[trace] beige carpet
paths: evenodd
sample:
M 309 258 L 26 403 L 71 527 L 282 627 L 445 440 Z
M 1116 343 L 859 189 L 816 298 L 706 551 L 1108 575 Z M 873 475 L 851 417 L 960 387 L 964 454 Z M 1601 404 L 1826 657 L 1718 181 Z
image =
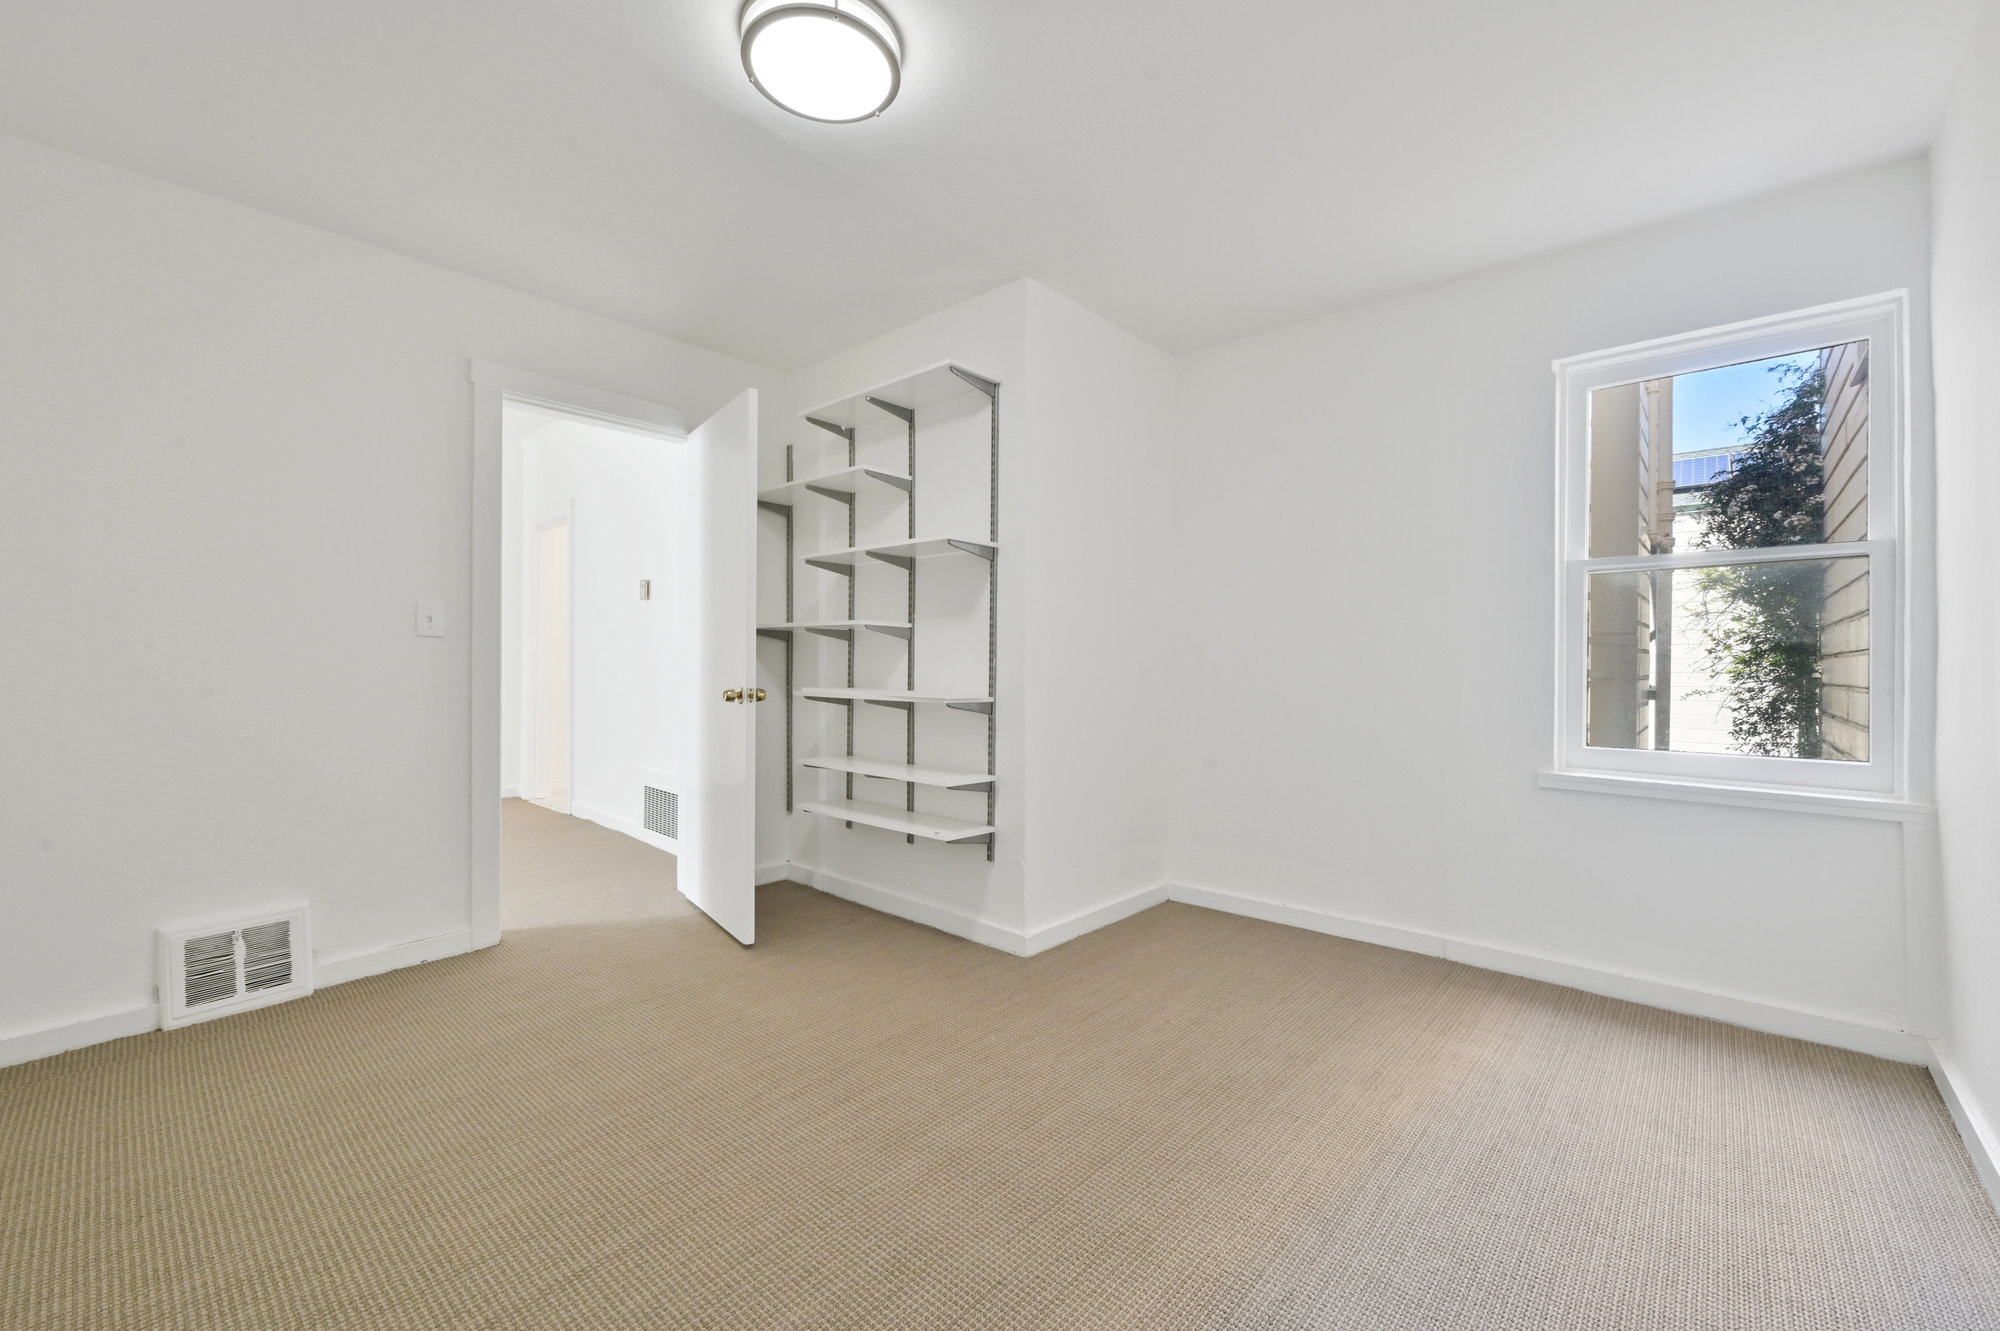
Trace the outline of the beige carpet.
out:
M 1182 1328 L 1970 1328 L 2000 1326 L 2000 1231 L 1925 1072 L 1374 947 L 1170 904 L 1026 962 L 784 884 L 761 892 L 758 947 L 743 950 L 673 893 L 670 860 L 615 834 L 511 801 L 506 812 L 507 938 L 498 949 L 333 988 L 304 1001 L 0 1071 L 0 1325 L 12 1328 Z

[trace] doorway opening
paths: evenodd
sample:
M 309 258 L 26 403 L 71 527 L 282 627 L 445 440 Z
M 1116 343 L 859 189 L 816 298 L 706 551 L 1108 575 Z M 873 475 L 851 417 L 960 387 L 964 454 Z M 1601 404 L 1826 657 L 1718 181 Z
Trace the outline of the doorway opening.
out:
M 513 929 L 664 918 L 688 910 L 678 891 L 679 828 L 648 814 L 648 791 L 680 792 L 685 724 L 678 705 L 686 667 L 687 606 L 675 595 L 678 519 L 686 488 L 684 439 L 541 404 L 502 402 L 501 824 L 501 927 Z
M 659 917 L 699 910 L 742 944 L 753 942 L 755 911 L 755 726 L 749 702 L 780 681 L 756 678 L 757 393 L 748 389 L 697 426 L 672 408 L 475 360 L 471 365 L 474 440 L 471 763 L 475 785 L 494 793 L 471 801 L 470 946 L 498 943 L 502 927 Z M 523 866 L 558 898 L 504 906 L 505 859 Z M 599 889 L 620 876 L 597 869 L 631 854 L 640 857 L 612 902 Z

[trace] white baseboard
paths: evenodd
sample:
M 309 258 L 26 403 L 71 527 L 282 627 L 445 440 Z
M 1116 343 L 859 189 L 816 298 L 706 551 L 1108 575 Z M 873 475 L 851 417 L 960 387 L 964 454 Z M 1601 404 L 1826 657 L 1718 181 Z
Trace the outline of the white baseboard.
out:
M 0 1067 L 29 1062 L 67 1051 L 160 1029 L 158 1002 L 143 1002 L 0 1035 Z M 313 982 L 316 990 L 348 981 L 471 951 L 471 935 L 468 928 L 437 934 L 374 940 L 315 954 Z
M 842 899 L 1018 956 L 1032 956 L 1167 901 L 1168 889 L 1164 886 L 1141 890 L 1112 902 L 1080 912 L 1033 931 L 1026 931 L 941 903 L 914 897 L 895 890 L 857 881 L 825 871 L 787 863 L 759 870 L 758 884 L 783 879 L 799 882 Z
M 641 825 L 595 807 L 572 802 L 571 816 L 592 822 L 635 839 L 670 854 L 679 854 L 679 844 L 650 831 Z
M 1929 1069 L 1968 1152 L 1980 1180 L 1996 1210 L 2000 1210 L 2000 1137 L 1996 1137 L 1993 1126 L 1954 1063 L 1934 1043 Z
M 1175 884 L 1166 889 L 1171 900 L 1365 942 L 1435 956 L 1444 956 L 1444 939 L 1438 936 L 1380 922 L 1336 915 L 1313 908 L 1291 905 L 1249 895 Z
M 836 897 L 1015 955 L 1026 955 L 1027 936 L 1020 930 L 941 903 L 926 901 L 889 889 L 863 883 L 825 871 L 794 864 L 785 866 L 785 876 Z
M 158 1003 L 149 1002 L 106 1010 L 37 1027 L 18 1029 L 0 1035 L 0 1068 L 25 1063 L 83 1047 L 159 1029 L 160 1017 Z
M 795 881 L 794 873 L 804 873 L 785 861 L 756 867 L 754 885 L 759 887 L 772 883 L 784 881 Z
M 504 785 L 500 791 L 500 799 L 520 798 L 520 791 L 518 785 Z
M 1652 978 L 1408 928 L 1342 916 L 1310 907 L 1284 904 L 1214 889 L 1172 885 L 1168 890 L 1172 900 L 1434 956 L 1485 969 L 1526 977 L 1632 1002 L 1907 1063 L 1931 1063 L 1930 1043 L 1921 1036 L 1803 1009 L 1790 1008 L 1746 997 L 1712 992 Z
M 463 954 L 472 950 L 472 935 L 469 928 L 439 933 L 424 932 L 414 936 L 372 940 L 340 948 L 327 949 L 315 956 L 314 985 L 319 989 L 405 967 Z
M 1032 956 L 1168 901 L 1168 889 L 1163 885 L 1136 892 L 1110 903 L 1074 914 L 1052 924 L 1027 932 L 1023 940 L 1021 955 Z

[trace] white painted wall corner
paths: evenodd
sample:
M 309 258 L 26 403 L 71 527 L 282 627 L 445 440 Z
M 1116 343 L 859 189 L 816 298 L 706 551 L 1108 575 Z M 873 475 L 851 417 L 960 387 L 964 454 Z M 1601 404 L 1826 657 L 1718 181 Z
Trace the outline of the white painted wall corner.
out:
M 1032 956 L 1166 902 L 1169 898 L 1168 887 L 1161 885 L 1135 892 L 1106 904 L 1079 912 L 1041 928 L 1028 931 L 1023 935 L 1020 955 Z
M 1033 956 L 1169 900 L 1165 885 L 1139 890 L 1114 901 L 1076 913 L 1038 929 L 1024 930 L 935 901 L 928 901 L 826 871 L 795 864 L 777 864 L 758 870 L 758 884 L 784 880 L 799 882 L 847 901 L 1018 956 Z
M 890 889 L 868 884 L 827 871 L 794 864 L 786 866 L 785 877 L 844 900 L 1015 955 L 1024 955 L 1027 942 L 1024 932 L 994 920 L 939 903 L 912 897 Z
M 1977 1175 L 1996 1211 L 2000 1211 L 2000 1136 L 1996 1136 L 1992 1121 L 1971 1094 L 1969 1084 L 1951 1059 L 1932 1041 L 1930 1068 L 1933 1079 L 1968 1152 Z
M 400 937 L 370 940 L 357 944 L 325 950 L 316 957 L 315 968 L 316 986 L 322 988 L 390 971 L 462 954 L 472 950 L 472 936 L 469 927 L 438 933 L 426 931 Z

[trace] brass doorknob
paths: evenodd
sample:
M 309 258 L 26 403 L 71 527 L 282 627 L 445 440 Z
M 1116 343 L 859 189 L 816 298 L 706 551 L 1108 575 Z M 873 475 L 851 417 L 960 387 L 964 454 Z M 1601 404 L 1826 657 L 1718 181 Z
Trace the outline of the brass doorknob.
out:
M 754 691 L 754 702 L 760 702 L 766 700 L 767 694 L 763 688 L 756 688 Z
M 725 702 L 738 702 L 742 700 L 743 696 L 743 690 L 739 689 L 729 689 L 724 691 L 723 697 Z

